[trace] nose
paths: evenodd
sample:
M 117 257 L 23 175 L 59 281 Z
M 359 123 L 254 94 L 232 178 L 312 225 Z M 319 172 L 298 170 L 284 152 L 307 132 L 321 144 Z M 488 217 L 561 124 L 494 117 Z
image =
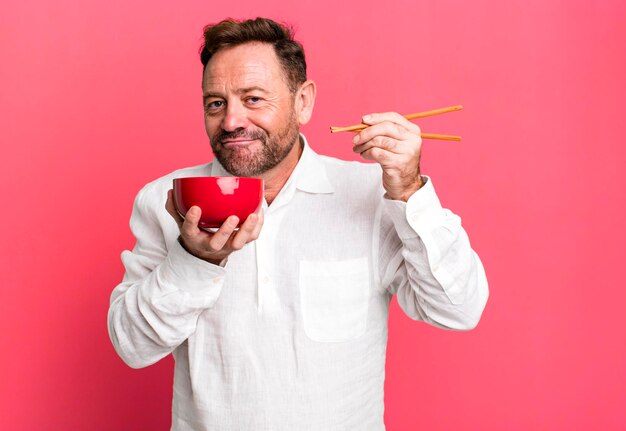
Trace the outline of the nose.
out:
M 247 112 L 245 108 L 240 101 L 229 101 L 226 108 L 225 115 L 222 121 L 222 129 L 228 132 L 234 131 L 238 129 L 247 127 L 248 123 Z

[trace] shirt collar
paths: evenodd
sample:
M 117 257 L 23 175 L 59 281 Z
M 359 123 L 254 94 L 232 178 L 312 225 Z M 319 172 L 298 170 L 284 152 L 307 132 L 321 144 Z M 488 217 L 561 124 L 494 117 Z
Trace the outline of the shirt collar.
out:
M 321 159 L 321 156 L 314 152 L 308 143 L 304 135 L 300 133 L 300 141 L 303 146 L 303 151 L 299 160 L 288 181 L 295 180 L 295 184 L 296 188 L 302 191 L 310 193 L 333 193 L 334 189 L 328 178 L 325 165 Z M 229 172 L 228 173 L 216 158 L 211 165 L 211 176 L 232 176 Z

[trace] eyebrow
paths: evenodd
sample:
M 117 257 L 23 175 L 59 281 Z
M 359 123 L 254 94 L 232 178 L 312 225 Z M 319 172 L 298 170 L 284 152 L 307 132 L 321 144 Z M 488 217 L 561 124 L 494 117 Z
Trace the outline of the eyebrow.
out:
M 247 87 L 239 89 L 234 92 L 237 94 L 245 94 L 254 91 L 258 91 L 268 95 L 269 91 L 261 87 L 257 86 L 250 86 L 252 87 Z M 206 92 L 203 95 L 203 100 L 205 100 L 212 97 L 223 97 L 222 93 Z

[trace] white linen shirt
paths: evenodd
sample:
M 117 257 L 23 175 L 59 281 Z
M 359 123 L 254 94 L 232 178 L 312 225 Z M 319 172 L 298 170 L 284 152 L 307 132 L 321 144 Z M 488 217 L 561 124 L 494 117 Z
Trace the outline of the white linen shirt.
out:
M 231 255 L 223 266 L 212 265 L 187 253 L 178 242 L 179 227 L 163 207 L 174 177 L 229 175 L 218 162 L 176 171 L 145 186 L 136 197 L 130 224 L 137 241 L 133 250 L 121 253 L 126 275 L 112 293 L 108 319 L 109 335 L 118 354 L 131 368 L 145 367 L 172 353 L 175 359 L 172 430 L 311 431 L 383 431 L 383 388 L 389 302 L 394 293 L 407 316 L 444 328 L 466 330 L 476 326 L 489 295 L 482 263 L 471 248 L 458 216 L 442 208 L 430 180 L 405 203 L 384 198 L 380 165 L 343 161 L 315 154 L 301 134 L 303 154 L 288 181 L 269 207 L 264 203 L 265 219 L 259 238 Z

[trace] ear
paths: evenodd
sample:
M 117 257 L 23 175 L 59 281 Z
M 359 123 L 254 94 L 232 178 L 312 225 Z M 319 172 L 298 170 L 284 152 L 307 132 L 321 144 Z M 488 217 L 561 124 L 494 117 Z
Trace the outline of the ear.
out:
M 302 84 L 295 97 L 295 109 L 300 126 L 308 123 L 312 115 L 316 93 L 316 86 L 315 82 L 311 80 L 307 80 Z

